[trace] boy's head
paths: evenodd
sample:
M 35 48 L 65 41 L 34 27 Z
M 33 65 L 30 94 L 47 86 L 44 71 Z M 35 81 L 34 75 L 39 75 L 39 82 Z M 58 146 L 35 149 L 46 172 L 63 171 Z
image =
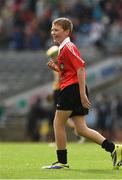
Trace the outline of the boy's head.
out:
M 55 19 L 52 23 L 51 34 L 54 40 L 54 42 L 59 42 L 57 43 L 61 44 L 65 38 L 70 36 L 72 32 L 73 28 L 73 25 L 70 19 L 63 17 Z
M 58 18 L 53 21 L 52 24 L 56 24 L 61 26 L 63 29 L 64 30 L 69 30 L 70 35 L 71 34 L 73 30 L 73 25 L 71 20 L 67 18 L 63 17 L 59 18 Z

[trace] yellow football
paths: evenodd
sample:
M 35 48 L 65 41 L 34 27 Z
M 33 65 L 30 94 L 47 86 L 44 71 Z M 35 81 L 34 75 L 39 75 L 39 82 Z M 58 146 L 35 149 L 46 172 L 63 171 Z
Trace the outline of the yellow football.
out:
M 52 58 L 57 56 L 58 54 L 58 48 L 59 50 L 58 46 L 53 46 L 49 48 L 46 53 L 48 57 L 51 57 Z

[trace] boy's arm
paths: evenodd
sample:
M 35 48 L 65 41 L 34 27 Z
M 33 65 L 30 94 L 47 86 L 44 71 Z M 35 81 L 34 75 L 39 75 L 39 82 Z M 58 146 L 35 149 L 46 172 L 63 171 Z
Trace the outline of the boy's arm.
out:
M 84 76 L 85 78 L 85 69 L 86 68 L 82 67 L 78 69 L 77 72 L 78 79 L 79 83 L 79 88 L 80 94 L 82 105 L 86 108 L 90 108 L 91 106 L 91 104 L 86 94 L 86 88 L 85 84 L 86 86 L 85 80 Z

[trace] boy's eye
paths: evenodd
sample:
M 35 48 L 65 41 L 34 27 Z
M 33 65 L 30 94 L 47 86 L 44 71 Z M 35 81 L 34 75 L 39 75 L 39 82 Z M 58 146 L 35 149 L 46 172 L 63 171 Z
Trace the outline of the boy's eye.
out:
M 55 29 L 50 32 L 55 32 L 59 31 Z

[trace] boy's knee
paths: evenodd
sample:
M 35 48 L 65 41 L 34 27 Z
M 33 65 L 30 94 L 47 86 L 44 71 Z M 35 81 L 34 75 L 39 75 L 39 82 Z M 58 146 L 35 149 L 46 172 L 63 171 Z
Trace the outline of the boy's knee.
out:
M 78 135 L 82 136 L 86 136 L 85 135 L 87 132 L 87 128 L 85 127 L 83 128 L 79 128 L 76 130 Z

